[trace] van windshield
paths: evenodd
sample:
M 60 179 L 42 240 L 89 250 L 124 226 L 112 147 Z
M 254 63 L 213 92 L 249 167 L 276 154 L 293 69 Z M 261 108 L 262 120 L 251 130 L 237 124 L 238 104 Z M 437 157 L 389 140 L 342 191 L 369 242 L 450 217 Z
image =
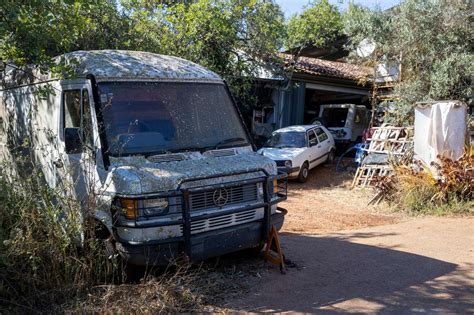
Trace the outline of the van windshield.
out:
M 349 110 L 349 108 L 340 108 L 342 107 L 331 108 L 325 107 L 327 108 L 324 108 L 322 113 L 322 117 L 327 128 L 328 127 L 345 127 L 346 122 Z
M 102 116 L 110 155 L 117 156 L 136 154 L 150 155 L 168 152 L 191 151 L 203 151 L 209 149 L 248 145 L 248 139 L 236 110 L 224 85 L 213 83 L 164 82 L 108 82 L 99 84 Z

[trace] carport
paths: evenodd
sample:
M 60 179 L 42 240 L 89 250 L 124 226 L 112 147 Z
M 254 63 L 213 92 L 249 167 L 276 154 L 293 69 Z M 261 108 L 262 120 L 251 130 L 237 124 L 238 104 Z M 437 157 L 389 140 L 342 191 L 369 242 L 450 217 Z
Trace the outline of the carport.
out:
M 284 54 L 286 68 L 292 70 L 287 81 L 276 81 L 271 91 L 271 110 L 267 110 L 261 123 L 266 130 L 282 128 L 287 126 L 310 123 L 319 113 L 319 106 L 323 104 L 333 104 L 352 103 L 365 105 L 370 109 L 370 96 L 372 87 L 371 76 L 373 69 L 336 61 L 332 61 L 308 57 L 299 57 L 295 65 L 291 55 Z

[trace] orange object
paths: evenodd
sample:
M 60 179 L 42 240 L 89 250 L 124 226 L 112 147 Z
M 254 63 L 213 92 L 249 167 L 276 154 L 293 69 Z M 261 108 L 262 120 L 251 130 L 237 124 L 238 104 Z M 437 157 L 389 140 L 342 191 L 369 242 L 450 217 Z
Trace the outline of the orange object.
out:
M 127 219 L 136 219 L 138 216 L 138 204 L 137 200 L 131 199 L 122 199 L 120 200 L 122 208 Z
M 281 248 L 280 242 L 277 231 L 274 225 L 272 225 L 269 237 L 265 245 L 264 255 L 265 259 L 272 263 L 272 264 L 280 266 L 280 271 L 284 274 L 286 273 L 285 266 L 285 258 Z

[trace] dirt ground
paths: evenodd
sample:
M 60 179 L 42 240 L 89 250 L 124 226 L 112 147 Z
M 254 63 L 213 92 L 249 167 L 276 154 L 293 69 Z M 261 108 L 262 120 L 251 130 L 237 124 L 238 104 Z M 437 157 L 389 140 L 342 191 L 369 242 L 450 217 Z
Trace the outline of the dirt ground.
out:
M 404 219 L 401 214 L 390 213 L 386 205 L 367 206 L 368 202 L 374 194 L 372 190 L 362 190 L 350 189 L 353 177 L 352 173 L 339 173 L 335 171 L 335 164 L 319 166 L 311 170 L 309 180 L 303 184 L 296 181 L 290 181 L 288 188 L 288 200 L 280 205 L 290 211 L 286 217 L 282 232 L 287 232 L 307 234 L 322 233 L 334 231 L 395 223 Z
M 408 314 L 425 312 L 447 314 L 474 314 L 474 218 L 442 218 L 426 217 L 414 219 L 400 223 L 339 232 L 322 235 L 286 234 L 281 237 L 285 254 L 296 264 L 297 268 L 288 268 L 287 274 L 281 275 L 276 267 L 265 273 L 258 285 L 253 286 L 248 293 L 227 302 L 226 307 L 235 311 L 329 313 L 375 313 Z
M 410 313 L 417 312 L 440 313 L 474 313 L 474 217 L 441 218 L 437 217 L 413 217 L 391 212 L 386 205 L 366 206 L 373 194 L 369 191 L 350 190 L 352 175 L 345 173 L 336 173 L 334 165 L 319 166 L 311 172 L 309 181 L 304 184 L 290 181 L 288 200 L 280 205 L 288 210 L 281 236 L 282 247 L 287 258 L 293 263 L 285 275 L 281 275 L 277 267 L 266 264 L 262 266 L 255 265 L 256 280 L 251 280 L 246 292 L 228 299 L 219 307 L 231 311 L 335 313 L 341 312 L 358 313 Z M 245 268 L 246 262 L 241 262 L 236 268 Z

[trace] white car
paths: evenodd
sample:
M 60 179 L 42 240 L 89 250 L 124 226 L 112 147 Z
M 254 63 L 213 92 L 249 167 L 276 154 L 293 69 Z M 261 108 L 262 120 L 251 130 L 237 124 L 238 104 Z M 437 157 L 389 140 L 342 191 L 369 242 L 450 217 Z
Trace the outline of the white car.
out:
M 258 152 L 264 156 L 273 159 L 280 170 L 285 170 L 288 174 L 288 178 L 297 178 L 301 182 L 305 182 L 308 178 L 309 170 L 322 163 L 327 162 L 333 163 L 335 155 L 335 142 L 333 136 L 324 126 L 308 125 L 301 125 L 297 126 L 292 126 L 280 129 L 273 132 L 271 137 L 264 146 Z

